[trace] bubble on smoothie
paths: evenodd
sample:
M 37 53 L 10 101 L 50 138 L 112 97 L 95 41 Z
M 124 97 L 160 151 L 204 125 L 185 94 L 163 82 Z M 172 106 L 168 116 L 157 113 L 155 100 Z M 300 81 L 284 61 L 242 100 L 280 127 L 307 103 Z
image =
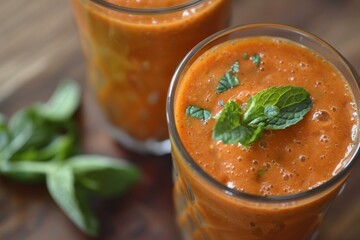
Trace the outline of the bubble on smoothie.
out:
M 268 147 L 268 143 L 265 141 L 263 140 L 259 142 L 259 144 L 260 148 L 265 149 Z
M 300 154 L 299 159 L 301 162 L 305 162 L 307 158 L 307 156 L 305 155 L 301 155 Z
M 265 162 L 262 164 L 262 167 L 265 169 L 270 169 L 271 167 L 271 163 Z
M 312 119 L 318 122 L 327 122 L 331 120 L 331 116 L 330 115 L 327 111 L 323 110 L 319 110 L 317 111 L 313 114 L 313 115 Z
M 316 89 L 317 88 L 321 86 L 322 84 L 322 82 L 320 81 L 316 81 L 315 84 Z
M 292 148 L 291 147 L 287 145 L 286 147 L 285 145 L 285 151 L 290 152 L 288 153 L 292 152 Z
M 291 194 L 295 193 L 295 190 L 293 189 L 289 186 L 285 186 L 283 190 L 286 194 Z
M 320 142 L 326 143 L 329 142 L 329 137 L 325 134 L 321 134 L 320 137 Z
M 301 62 L 300 61 L 299 66 L 303 68 L 308 66 L 309 65 L 303 62 Z
M 258 160 L 254 159 L 253 161 L 252 159 L 252 164 L 254 165 L 258 165 L 259 161 L 258 163 Z
M 272 194 L 271 192 L 273 188 L 273 185 L 267 182 L 262 182 L 260 188 L 260 194 L 264 196 L 268 196 Z
M 293 177 L 293 174 L 285 169 L 284 168 L 280 168 L 280 173 L 282 177 L 282 179 L 286 181 Z
M 288 81 L 294 81 L 296 79 L 294 78 L 296 77 L 292 76 L 288 78 Z

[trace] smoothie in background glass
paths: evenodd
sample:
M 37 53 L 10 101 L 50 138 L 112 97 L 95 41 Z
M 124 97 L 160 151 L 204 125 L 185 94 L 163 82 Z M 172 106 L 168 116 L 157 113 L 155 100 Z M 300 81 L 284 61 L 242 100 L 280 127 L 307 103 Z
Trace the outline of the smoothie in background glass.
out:
M 180 61 L 191 48 L 206 37 L 226 27 L 229 22 L 231 0 L 150 0 L 130 1 L 124 0 L 72 0 L 72 3 L 88 65 L 88 75 L 90 87 L 110 129 L 110 133 L 124 146 L 141 153 L 163 154 L 170 151 L 165 113 L 166 95 L 172 75 Z
M 231 240 L 241 240 L 264 239 L 269 240 L 296 239 L 314 239 L 318 228 L 330 204 L 340 192 L 358 155 L 359 143 L 359 107 L 360 95 L 356 73 L 343 57 L 325 42 L 310 34 L 294 28 L 280 25 L 264 24 L 237 27 L 217 33 L 198 45 L 187 55 L 178 68 L 170 86 L 167 109 L 168 119 L 174 166 L 174 198 L 177 214 L 177 221 L 184 239 Z M 214 140 L 215 125 L 222 119 L 222 112 L 229 101 L 234 101 L 245 113 L 237 121 L 244 125 L 246 112 L 255 101 L 248 102 L 248 99 L 274 86 L 288 86 L 305 89 L 310 95 L 311 108 L 298 123 L 281 130 L 264 130 L 259 139 L 246 147 L 240 143 L 226 144 L 220 140 Z M 218 91 L 220 81 L 225 75 L 227 82 L 221 86 L 224 91 Z M 273 117 L 280 112 L 271 111 L 260 116 Z M 190 113 L 189 106 L 197 107 L 197 110 Z M 231 77 L 236 77 L 239 82 L 231 81 Z M 263 109 L 275 109 L 271 106 Z

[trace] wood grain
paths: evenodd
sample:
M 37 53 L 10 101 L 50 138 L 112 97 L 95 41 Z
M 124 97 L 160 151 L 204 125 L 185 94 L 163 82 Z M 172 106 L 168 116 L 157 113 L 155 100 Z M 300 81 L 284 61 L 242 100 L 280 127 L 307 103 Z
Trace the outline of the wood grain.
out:
M 25 0 L 3 1 L 0 11 L 0 111 L 8 115 L 31 102 L 48 98 L 59 80 L 66 77 L 77 79 L 82 85 L 86 81 L 85 62 L 81 49 L 69 1 L 47 0 L 38 0 L 31 3 Z M 178 239 L 178 234 L 175 223 L 171 195 L 172 182 L 171 177 L 171 159 L 169 155 L 162 157 L 140 156 L 125 150 L 111 139 L 101 124 L 101 120 L 93 106 L 85 89 L 82 106 L 77 116 L 78 125 L 82 135 L 82 151 L 126 158 L 138 165 L 143 173 L 143 178 L 133 189 L 121 198 L 110 201 L 95 201 L 93 205 L 100 220 L 102 229 L 101 239 L 152 239 L 161 240 Z M 320 0 L 316 1 L 278 0 L 270 1 L 264 0 L 250 1 L 234 0 L 232 25 L 260 22 L 272 22 L 286 24 L 301 28 L 315 34 L 329 42 L 352 63 L 356 70 L 360 71 L 360 0 Z M 88 239 L 69 221 L 52 200 L 43 185 L 22 185 L 0 178 L 0 239 Z M 320 231 L 319 240 L 359 239 L 360 231 L 358 227 L 360 220 L 360 162 L 355 167 L 345 190 L 332 206 Z

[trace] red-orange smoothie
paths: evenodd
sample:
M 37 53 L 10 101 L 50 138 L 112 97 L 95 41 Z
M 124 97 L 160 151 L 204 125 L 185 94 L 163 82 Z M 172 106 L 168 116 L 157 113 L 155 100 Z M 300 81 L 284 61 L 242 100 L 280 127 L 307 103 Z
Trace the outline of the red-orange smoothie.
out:
M 281 196 L 302 193 L 321 185 L 330 179 L 340 171 L 348 160 L 348 155 L 355 147 L 354 137 L 357 133 L 358 119 L 356 106 L 352 92 L 342 74 L 325 59 L 308 48 L 281 38 L 259 37 L 252 37 L 225 42 L 205 52 L 190 67 L 181 78 L 174 101 L 174 117 L 177 132 L 185 149 L 199 167 L 225 187 L 249 194 L 260 196 Z M 173 152 L 177 178 L 174 194 L 178 211 L 178 223 L 193 239 L 252 239 L 304 239 L 312 233 L 321 220 L 322 215 L 331 199 L 335 197 L 343 181 L 313 197 L 298 201 L 279 203 L 262 203 L 240 199 L 216 188 L 199 175 L 184 159 L 178 146 L 173 143 Z M 225 144 L 212 138 L 212 132 L 216 119 L 202 120 L 184 114 L 188 105 L 194 105 L 209 110 L 214 117 L 222 110 L 224 103 L 234 99 L 239 105 L 245 104 L 249 97 L 272 86 L 287 86 L 287 85 L 303 87 L 309 92 L 314 106 L 299 123 L 283 130 L 273 130 L 265 131 L 260 140 L 247 148 L 237 144 Z M 219 94 L 215 92 L 220 79 L 235 61 L 239 61 L 239 85 Z M 261 61 L 258 66 L 248 56 L 260 55 Z
M 168 138 L 165 113 L 166 94 L 172 75 L 180 61 L 191 48 L 206 37 L 223 28 L 229 23 L 230 1 L 226 0 L 205 0 L 198 4 L 175 11 L 161 10 L 167 8 L 189 3 L 189 0 L 145 0 L 137 1 L 115 0 L 104 1 L 119 6 L 139 10 L 148 11 L 148 14 L 135 13 L 125 10 L 116 10 L 98 5 L 89 0 L 72 0 L 73 7 L 81 35 L 81 40 L 88 62 L 90 85 L 93 90 L 100 107 L 111 124 L 136 140 L 156 139 L 161 140 Z M 160 9 L 157 13 L 150 13 L 150 9 Z

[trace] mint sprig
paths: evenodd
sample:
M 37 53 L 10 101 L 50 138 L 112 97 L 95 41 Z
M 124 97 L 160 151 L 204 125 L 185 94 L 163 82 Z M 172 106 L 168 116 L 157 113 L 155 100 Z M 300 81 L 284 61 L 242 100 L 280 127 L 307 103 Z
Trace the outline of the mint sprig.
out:
M 217 120 L 214 126 L 212 135 L 213 139 L 222 141 L 226 144 L 230 144 L 239 143 L 244 146 L 247 147 L 260 138 L 264 129 L 278 130 L 292 126 L 302 120 L 305 114 L 309 112 L 313 105 L 309 94 L 303 87 L 287 86 L 278 86 L 266 89 L 249 98 L 244 113 L 240 106 L 234 101 L 227 102 L 222 111 L 217 116 Z
M 27 183 L 38 181 L 45 181 L 50 194 L 54 200 L 64 212 L 82 231 L 91 236 L 97 236 L 99 228 L 98 222 L 88 202 L 89 194 L 95 194 L 101 197 L 114 197 L 125 191 L 139 179 L 140 174 L 137 168 L 124 160 L 95 155 L 78 155 L 78 138 L 75 123 L 72 118 L 79 106 L 81 97 L 80 88 L 76 81 L 67 80 L 60 83 L 48 101 L 44 103 L 34 103 L 18 111 L 8 120 L 0 112 L 0 174 L 11 179 Z

